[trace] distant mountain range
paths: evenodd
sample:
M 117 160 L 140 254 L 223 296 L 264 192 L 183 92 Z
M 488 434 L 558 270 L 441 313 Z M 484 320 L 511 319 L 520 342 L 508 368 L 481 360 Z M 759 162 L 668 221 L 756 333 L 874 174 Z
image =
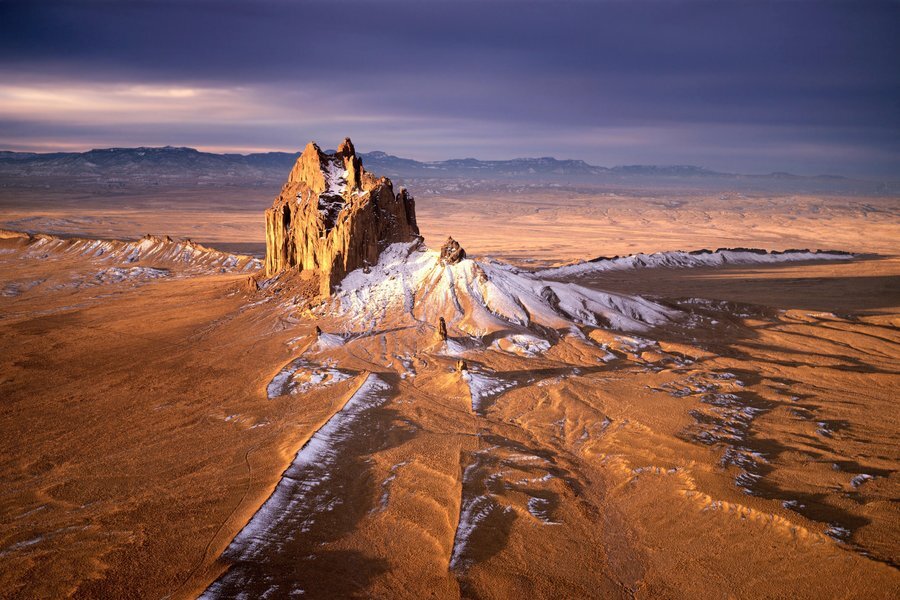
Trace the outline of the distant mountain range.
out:
M 717 172 L 697 166 L 683 165 L 672 166 L 634 165 L 610 167 L 594 166 L 580 160 L 562 160 L 550 157 L 486 161 L 470 158 L 426 162 L 394 156 L 380 150 L 361 154 L 364 166 L 371 171 L 388 176 L 400 183 L 435 193 L 523 187 L 626 188 L 661 187 L 735 191 L 770 191 L 880 194 L 897 192 L 897 185 L 826 175 L 811 177 L 780 173 L 749 175 Z M 276 186 L 281 184 L 300 153 L 269 152 L 243 155 L 202 152 L 192 148 L 167 146 L 99 149 L 81 152 L 37 153 L 0 151 L 0 187 L 84 184 L 112 187 L 135 185 L 246 185 Z

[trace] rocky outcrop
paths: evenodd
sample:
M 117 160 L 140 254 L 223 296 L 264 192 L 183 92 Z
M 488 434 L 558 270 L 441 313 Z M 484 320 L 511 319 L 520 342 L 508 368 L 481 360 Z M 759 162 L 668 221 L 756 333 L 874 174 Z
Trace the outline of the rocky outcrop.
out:
M 442 246 L 440 250 L 440 261 L 444 264 L 455 264 L 466 258 L 466 251 L 460 246 L 461 245 L 450 236 Z
M 266 211 L 266 251 L 265 274 L 269 277 L 288 270 L 318 272 L 320 295 L 327 296 L 348 272 L 358 268 L 376 264 L 382 249 L 391 243 L 411 241 L 418 233 L 413 199 L 403 188 L 396 194 L 390 179 L 375 176 L 365 171 L 349 138 L 344 140 L 333 155 L 325 153 L 313 142 L 308 144 L 296 162 L 272 207 Z

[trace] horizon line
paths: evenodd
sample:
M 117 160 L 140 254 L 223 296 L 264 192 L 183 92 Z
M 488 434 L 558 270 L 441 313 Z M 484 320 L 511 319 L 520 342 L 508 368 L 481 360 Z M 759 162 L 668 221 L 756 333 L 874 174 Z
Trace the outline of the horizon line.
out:
M 558 161 L 579 161 L 590 167 L 605 169 L 612 169 L 628 167 L 660 167 L 664 168 L 687 167 L 707 170 L 710 174 L 752 176 L 787 175 L 810 178 L 829 177 L 878 183 L 900 181 L 900 174 L 894 178 L 879 178 L 850 176 L 839 173 L 824 173 L 806 174 L 780 170 L 764 172 L 718 171 L 701 165 L 686 163 L 625 163 L 608 166 L 592 164 L 580 158 L 560 158 L 551 155 L 537 156 L 521 156 L 499 159 L 485 159 L 472 156 L 446 158 L 437 160 L 424 160 L 398 155 L 378 149 L 358 153 L 362 155 L 379 152 L 389 156 L 405 160 L 411 160 L 425 164 L 432 164 L 457 160 L 475 160 L 481 162 L 508 162 L 518 160 L 552 159 Z M 302 148 L 294 151 L 278 149 L 254 148 L 233 149 L 229 147 L 213 146 L 190 146 L 166 144 L 162 146 L 117 146 L 95 147 L 77 146 L 83 149 L 28 150 L 0 148 L 0 153 L 8 153 L 42 155 L 57 154 L 83 154 L 94 151 L 151 149 L 156 150 L 169 148 L 174 149 L 186 149 L 208 154 L 248 156 L 263 154 L 301 154 Z M 336 149 L 329 148 L 324 151 L 332 151 Z

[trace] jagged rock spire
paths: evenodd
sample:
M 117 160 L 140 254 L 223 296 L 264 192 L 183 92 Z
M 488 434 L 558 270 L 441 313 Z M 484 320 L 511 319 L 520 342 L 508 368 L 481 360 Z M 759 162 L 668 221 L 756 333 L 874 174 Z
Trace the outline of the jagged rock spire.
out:
M 390 179 L 375 176 L 365 171 L 350 139 L 346 137 L 334 154 L 324 153 L 315 142 L 308 143 L 292 169 L 280 194 L 266 214 L 266 277 L 285 271 L 311 271 L 318 275 L 320 295 L 329 295 L 346 273 L 368 264 L 376 264 L 381 250 L 391 243 L 409 241 L 418 235 L 414 200 L 403 188 L 395 195 Z
M 348 136 L 341 143 L 338 147 L 336 154 L 343 157 L 350 156 L 355 156 L 355 149 L 351 140 Z

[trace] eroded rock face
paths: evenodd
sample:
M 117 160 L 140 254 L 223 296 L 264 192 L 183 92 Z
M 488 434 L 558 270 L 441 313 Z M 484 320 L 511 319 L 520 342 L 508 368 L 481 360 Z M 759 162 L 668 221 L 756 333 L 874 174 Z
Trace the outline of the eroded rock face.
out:
M 454 264 L 466 258 L 466 252 L 460 245 L 460 244 L 451 237 L 448 237 L 447 241 L 442 246 L 440 252 L 440 259 L 443 264 Z
M 381 250 L 389 244 L 410 241 L 418 235 L 413 198 L 403 189 L 395 194 L 391 181 L 384 177 L 377 177 L 364 170 L 349 138 L 342 141 L 335 154 L 327 154 L 311 141 L 299 157 L 273 206 L 266 211 L 266 256 L 265 271 L 267 278 L 292 268 L 298 271 L 311 270 L 319 273 L 320 293 L 327 296 L 348 272 L 377 262 Z

